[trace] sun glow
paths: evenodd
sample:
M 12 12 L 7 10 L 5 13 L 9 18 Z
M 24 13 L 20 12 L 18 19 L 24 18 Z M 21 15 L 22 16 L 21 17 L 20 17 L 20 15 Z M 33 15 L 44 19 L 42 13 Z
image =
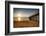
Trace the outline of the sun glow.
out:
M 21 21 L 21 14 L 18 14 L 18 21 Z
M 18 14 L 18 17 L 21 17 L 21 14 Z

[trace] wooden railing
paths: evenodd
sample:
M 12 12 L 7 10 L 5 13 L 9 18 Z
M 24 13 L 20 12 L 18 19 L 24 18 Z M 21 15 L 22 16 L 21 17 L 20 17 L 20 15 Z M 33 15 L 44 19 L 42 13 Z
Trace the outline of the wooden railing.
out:
M 39 21 L 39 13 L 34 15 L 33 15 L 29 17 L 30 20 L 34 20 Z

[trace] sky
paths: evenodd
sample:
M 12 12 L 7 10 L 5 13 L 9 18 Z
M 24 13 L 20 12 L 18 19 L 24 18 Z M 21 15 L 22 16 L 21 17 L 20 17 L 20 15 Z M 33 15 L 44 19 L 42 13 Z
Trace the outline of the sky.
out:
M 23 17 L 28 17 L 38 13 L 39 10 L 37 9 L 33 9 L 29 8 L 31 9 L 27 8 L 14 8 L 13 11 L 14 9 L 13 14 L 13 16 L 16 17 L 20 16 Z

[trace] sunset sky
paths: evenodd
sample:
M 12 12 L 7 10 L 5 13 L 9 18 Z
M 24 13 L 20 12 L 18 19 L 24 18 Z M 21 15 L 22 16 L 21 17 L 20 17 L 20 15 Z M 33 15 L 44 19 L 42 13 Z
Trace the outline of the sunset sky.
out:
M 16 17 L 20 16 L 21 17 L 28 17 L 38 13 L 38 9 L 32 9 L 26 8 L 28 9 L 24 8 L 14 8 L 13 11 L 14 9 L 13 14 L 13 16 Z

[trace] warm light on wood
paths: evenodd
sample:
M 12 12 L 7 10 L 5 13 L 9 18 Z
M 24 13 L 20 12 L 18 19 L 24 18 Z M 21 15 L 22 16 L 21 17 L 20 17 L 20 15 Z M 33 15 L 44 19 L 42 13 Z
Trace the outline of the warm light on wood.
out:
M 21 21 L 21 19 L 22 18 L 18 17 L 18 21 Z

